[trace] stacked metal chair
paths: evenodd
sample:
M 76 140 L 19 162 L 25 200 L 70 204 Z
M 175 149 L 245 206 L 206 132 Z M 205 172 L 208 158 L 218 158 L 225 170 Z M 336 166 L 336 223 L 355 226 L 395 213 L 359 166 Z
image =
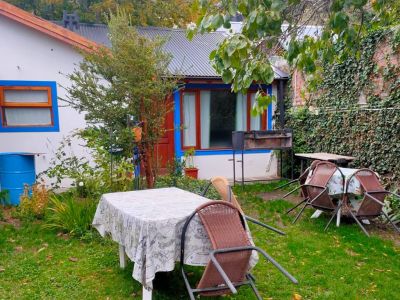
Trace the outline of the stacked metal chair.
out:
M 325 228 L 326 231 L 332 221 L 339 211 L 342 205 L 342 201 L 340 199 L 337 204 L 335 200 L 330 194 L 327 186 L 329 181 L 335 172 L 340 172 L 342 179 L 343 184 L 344 184 L 345 178 L 339 168 L 333 163 L 325 161 L 321 161 L 315 164 L 314 169 L 312 173 L 308 178 L 306 182 L 301 186 L 303 193 L 304 200 L 298 205 L 295 208 L 304 202 L 303 206 L 296 216 L 292 223 L 296 223 L 308 205 L 316 209 L 331 213 L 333 213 L 331 218 Z
M 400 198 L 400 196 L 385 189 L 380 182 L 376 173 L 369 169 L 360 169 L 350 176 L 347 181 L 345 191 L 346 195 L 348 194 L 349 186 L 353 177 L 359 181 L 363 192 L 363 198 L 359 206 L 355 207 L 351 206 L 347 200 L 346 204 L 348 212 L 357 223 L 365 234 L 369 236 L 368 232 L 362 224 L 360 220 L 367 219 L 372 219 L 382 215 L 386 217 L 390 224 L 394 227 L 396 231 L 400 233 L 400 229 L 395 225 L 383 209 L 385 198 L 389 195 Z

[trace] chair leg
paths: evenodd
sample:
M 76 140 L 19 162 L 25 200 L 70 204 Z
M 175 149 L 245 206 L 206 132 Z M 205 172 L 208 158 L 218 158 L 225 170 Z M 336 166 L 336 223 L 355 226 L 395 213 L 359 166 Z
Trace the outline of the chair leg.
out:
M 309 204 L 308 201 L 307 201 L 300 211 L 296 216 L 293 222 L 291 223 L 294 224 L 295 224 L 301 215 L 308 204 Z
M 335 217 L 338 213 L 341 207 L 341 203 L 339 203 L 337 207 L 334 212 L 334 213 L 330 219 L 324 230 L 326 232 L 329 226 Z
M 303 200 L 290 209 L 286 211 L 286 214 L 288 214 L 299 206 L 303 203 L 307 201 L 308 200 L 307 198 Z
M 353 213 L 350 209 L 349 212 L 350 214 L 360 227 L 365 234 L 369 237 L 370 237 L 369 233 L 367 231 L 361 223 Z
M 296 180 L 293 180 L 289 182 L 279 186 L 273 189 L 276 190 L 283 188 L 292 184 L 298 181 L 298 179 L 294 179 Z
M 285 198 L 290 195 L 301 188 L 299 187 L 301 186 L 297 187 L 292 190 L 284 195 L 282 198 Z
M 382 212 L 390 223 L 398 233 L 400 233 L 400 229 L 394 224 L 390 218 L 386 213 L 387 212 L 382 211 Z
M 258 290 L 255 285 L 253 279 L 248 275 L 246 275 L 247 278 L 252 289 L 258 300 L 262 300 L 262 299 L 261 295 L 260 295 Z

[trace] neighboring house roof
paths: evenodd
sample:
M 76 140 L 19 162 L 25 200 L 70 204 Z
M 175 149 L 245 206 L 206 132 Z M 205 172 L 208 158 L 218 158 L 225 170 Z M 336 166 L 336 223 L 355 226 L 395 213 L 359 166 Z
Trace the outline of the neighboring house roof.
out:
M 301 41 L 307 36 L 314 38 L 318 38 L 322 35 L 323 27 L 324 26 L 314 25 L 305 25 L 298 28 L 296 35 L 296 40 Z M 281 39 L 281 43 L 282 47 L 286 50 L 288 50 L 290 40 L 290 36 L 285 38 Z M 282 32 L 284 32 L 288 29 L 289 25 L 288 24 L 284 24 L 280 27 L 282 28 Z
M 99 46 L 92 41 L 87 39 L 80 35 L 70 31 L 62 27 L 43 19 L 21 9 L 15 6 L 0 0 L 0 16 L 4 16 L 10 19 L 32 28 L 50 36 L 66 43 L 74 46 L 84 50 L 89 50 Z
M 161 37 L 166 38 L 166 42 L 164 46 L 165 51 L 172 55 L 172 60 L 169 66 L 169 71 L 174 74 L 178 74 L 190 78 L 220 78 L 212 66 L 209 59 L 209 54 L 227 37 L 226 33 L 220 31 L 211 33 L 198 34 L 190 42 L 186 37 L 186 31 L 181 29 L 175 29 L 152 27 L 136 27 L 137 31 L 142 35 L 151 39 L 157 37 Z M 111 46 L 108 36 L 108 27 L 103 24 L 94 24 L 80 23 L 78 27 L 73 27 L 71 30 L 84 37 L 102 45 L 109 47 Z M 277 79 L 288 78 L 288 74 L 276 67 L 273 67 Z M 62 21 L 56 21 L 57 24 L 62 24 Z

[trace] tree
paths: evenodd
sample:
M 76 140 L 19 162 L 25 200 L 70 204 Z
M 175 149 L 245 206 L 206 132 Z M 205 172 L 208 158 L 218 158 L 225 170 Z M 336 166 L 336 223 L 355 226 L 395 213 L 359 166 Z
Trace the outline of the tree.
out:
M 30 11 L 43 18 L 53 20 L 61 20 L 64 9 L 70 12 L 77 11 L 81 21 L 86 22 L 107 22 L 107 16 L 111 10 L 114 14 L 118 8 L 123 9 L 132 17 L 132 24 L 144 26 L 161 26 L 170 27 L 175 26 L 182 27 L 197 17 L 196 13 L 191 9 L 193 0 L 154 0 L 150 1 L 146 0 L 78 0 L 74 1 L 54 0 L 5 0 L 25 10 Z
M 151 40 L 139 35 L 131 24 L 130 19 L 126 13 L 118 10 L 116 14 L 111 14 L 108 23 L 110 33 L 111 49 L 100 48 L 88 53 L 83 53 L 84 58 L 75 72 L 68 76 L 72 83 L 71 87 L 67 88 L 69 95 L 65 100 L 74 108 L 84 113 L 89 127 L 105 132 L 112 130 L 128 155 L 132 155 L 132 149 L 133 133 L 127 127 L 127 116 L 132 116 L 143 124 L 142 140 L 138 143 L 148 187 L 153 187 L 155 175 L 154 164 L 154 147 L 164 132 L 164 120 L 168 110 L 166 97 L 171 94 L 176 85 L 177 80 L 168 73 L 169 56 L 162 51 L 163 40 Z
M 199 4 L 200 16 L 195 26 L 191 26 L 188 32 L 189 39 L 193 34 L 213 31 L 222 26 L 229 29 L 231 25 L 230 19 L 239 13 L 244 17 L 242 34 L 232 35 L 223 42 L 216 51 L 212 52 L 210 58 L 216 70 L 221 74 L 224 81 L 232 84 L 232 88 L 235 92 L 240 91 L 245 92 L 253 81 L 269 84 L 274 80 L 274 73 L 268 57 L 277 52 L 283 40 L 289 40 L 289 45 L 286 57 L 291 64 L 309 74 L 311 79 L 317 82 L 321 75 L 324 63 L 344 60 L 350 55 L 358 55 L 360 51 L 360 43 L 365 32 L 372 29 L 383 26 L 390 26 L 399 22 L 400 10 L 400 4 L 398 0 L 253 0 L 224 0 L 220 1 L 200 0 Z M 307 36 L 302 42 L 295 38 L 303 26 L 311 24 L 323 25 L 322 35 L 316 39 Z M 263 96 L 260 85 L 260 91 L 257 95 L 258 106 L 255 111 L 263 111 L 272 99 L 267 96 Z M 288 25 L 286 30 L 282 30 L 283 23 Z M 400 36 L 400 32 L 397 27 L 397 35 Z

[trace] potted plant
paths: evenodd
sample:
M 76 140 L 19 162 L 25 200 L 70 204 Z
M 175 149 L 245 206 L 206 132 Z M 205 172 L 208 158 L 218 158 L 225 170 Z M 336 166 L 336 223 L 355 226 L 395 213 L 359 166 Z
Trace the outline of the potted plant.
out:
M 185 169 L 184 167 L 185 174 L 186 176 L 197 179 L 198 177 L 198 168 L 195 167 L 194 163 L 194 159 L 193 159 L 195 152 L 194 148 L 190 148 L 184 152 L 184 161 Z

